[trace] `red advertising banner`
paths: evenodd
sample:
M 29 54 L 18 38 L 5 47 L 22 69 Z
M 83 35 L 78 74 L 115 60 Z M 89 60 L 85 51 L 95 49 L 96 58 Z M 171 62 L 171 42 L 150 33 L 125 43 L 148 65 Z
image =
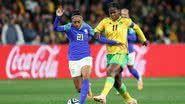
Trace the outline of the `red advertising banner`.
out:
M 0 58 L 0 79 L 32 79 L 43 78 L 41 79 L 50 78 L 70 78 L 70 72 L 69 72 L 67 56 L 68 52 L 68 45 L 46 45 L 34 46 L 30 45 L 16 46 L 12 46 L 8 45 L 6 46 L 0 46 L 0 53 L 1 51 Z M 137 69 L 140 74 L 146 77 L 166 77 L 185 76 L 185 66 L 184 61 L 185 57 L 184 52 L 185 54 L 185 45 L 183 44 L 166 45 L 158 44 L 152 44 L 146 47 L 139 45 L 135 45 L 134 47 L 136 51 L 136 56 L 135 63 L 134 67 Z M 91 54 L 93 58 L 93 70 L 91 76 L 94 78 L 106 77 L 106 49 L 105 45 L 91 45 Z M 123 73 L 123 77 L 130 77 L 131 75 L 125 66 Z

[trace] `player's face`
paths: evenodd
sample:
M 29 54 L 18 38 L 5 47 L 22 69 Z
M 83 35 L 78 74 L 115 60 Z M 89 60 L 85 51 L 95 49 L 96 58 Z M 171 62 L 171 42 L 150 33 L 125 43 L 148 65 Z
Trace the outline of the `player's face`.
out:
M 121 16 L 125 18 L 129 18 L 129 14 L 127 9 L 122 9 L 121 12 Z
M 110 9 L 109 7 L 109 15 L 112 19 L 114 21 L 118 19 L 120 15 L 120 11 L 116 8 L 111 7 Z
M 81 16 L 74 16 L 72 19 L 72 23 L 75 27 L 79 29 L 81 27 L 83 20 Z

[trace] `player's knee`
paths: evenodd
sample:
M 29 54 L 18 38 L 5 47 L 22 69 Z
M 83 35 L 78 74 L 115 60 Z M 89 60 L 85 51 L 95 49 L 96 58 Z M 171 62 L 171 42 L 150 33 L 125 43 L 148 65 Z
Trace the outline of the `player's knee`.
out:
M 83 67 L 82 72 L 83 79 L 89 79 L 90 78 L 91 68 L 91 67 L 86 66 L 88 67 Z
M 90 75 L 88 74 L 84 74 L 83 77 L 83 79 L 89 79 L 90 77 Z
M 83 79 L 89 79 L 90 77 L 90 72 L 88 71 L 84 72 L 82 75 Z
M 112 70 L 110 69 L 108 69 L 107 72 L 107 76 L 114 77 L 115 76 Z
M 110 64 L 107 70 L 107 76 L 115 77 L 115 76 L 119 74 L 121 70 L 119 65 L 115 64 L 111 64 L 111 66 Z
M 107 72 L 107 76 L 115 77 L 115 76 L 119 74 L 119 71 L 116 69 L 108 69 Z

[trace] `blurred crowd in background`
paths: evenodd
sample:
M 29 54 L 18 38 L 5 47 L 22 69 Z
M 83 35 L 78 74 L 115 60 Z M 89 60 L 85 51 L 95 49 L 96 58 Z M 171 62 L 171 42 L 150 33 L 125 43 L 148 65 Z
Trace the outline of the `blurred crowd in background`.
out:
M 57 7 L 62 4 L 62 5 L 65 10 L 65 14 L 61 17 L 61 24 L 65 24 L 70 22 L 70 14 L 72 10 L 76 9 L 80 9 L 81 13 L 84 18 L 85 22 L 89 23 L 94 29 L 100 20 L 107 16 L 107 9 L 106 5 L 112 1 L 112 0 L 5 0 L 0 0 L 0 43 L 3 44 L 57 44 L 68 43 L 68 39 L 64 33 L 53 32 L 53 25 L 52 25 L 56 15 L 55 12 Z M 118 2 L 122 8 L 128 8 L 130 11 L 130 15 L 132 19 L 135 23 L 139 24 L 148 40 L 152 43 L 163 43 L 167 44 L 176 43 L 185 43 L 185 0 L 113 0 L 113 1 Z M 92 39 L 91 43 L 95 43 Z

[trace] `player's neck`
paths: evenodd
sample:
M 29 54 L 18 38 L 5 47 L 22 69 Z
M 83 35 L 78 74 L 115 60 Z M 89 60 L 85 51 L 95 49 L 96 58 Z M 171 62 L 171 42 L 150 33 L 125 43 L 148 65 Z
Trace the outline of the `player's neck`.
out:
M 114 20 L 111 18 L 110 19 L 115 22 L 120 20 L 122 17 L 120 15 L 118 18 Z

